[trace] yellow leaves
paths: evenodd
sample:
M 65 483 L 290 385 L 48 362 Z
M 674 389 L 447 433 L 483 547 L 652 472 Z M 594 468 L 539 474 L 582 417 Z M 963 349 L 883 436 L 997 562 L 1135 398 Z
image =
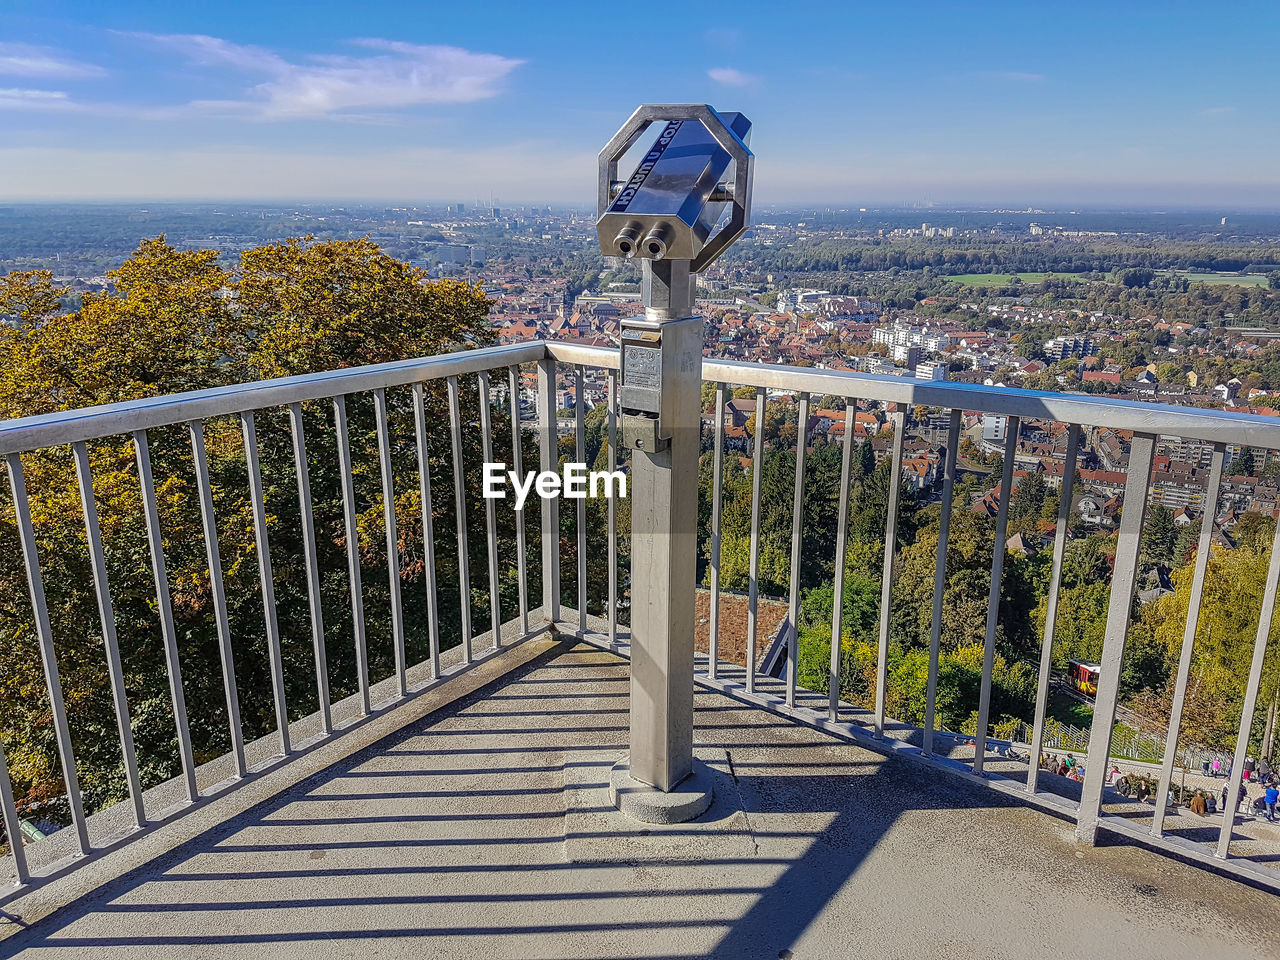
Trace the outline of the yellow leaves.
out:
M 53 273 L 48 270 L 14 272 L 0 278 L 0 316 L 15 316 L 28 325 L 34 325 L 57 312 L 61 307 L 61 297 L 68 293 L 66 288 L 53 286 Z M 0 331 L 4 331 L 4 326 L 0 324 Z

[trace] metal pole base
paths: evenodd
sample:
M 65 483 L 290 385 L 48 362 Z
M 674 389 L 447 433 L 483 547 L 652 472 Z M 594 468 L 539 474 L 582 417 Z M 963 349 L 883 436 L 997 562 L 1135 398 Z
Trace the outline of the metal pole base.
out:
M 625 757 L 613 766 L 610 779 L 610 798 L 615 807 L 632 818 L 643 822 L 657 824 L 671 824 L 687 822 L 701 815 L 710 805 L 714 794 L 712 769 L 695 758 L 691 773 L 669 791 L 665 792 L 633 778 L 630 774 L 630 758 Z

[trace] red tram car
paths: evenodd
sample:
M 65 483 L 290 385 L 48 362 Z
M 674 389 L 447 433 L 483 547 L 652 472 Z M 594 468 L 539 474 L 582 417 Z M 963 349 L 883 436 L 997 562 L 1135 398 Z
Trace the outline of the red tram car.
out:
M 1077 690 L 1091 697 L 1096 696 L 1100 667 L 1097 663 L 1073 659 L 1069 661 L 1067 673 L 1069 681 Z

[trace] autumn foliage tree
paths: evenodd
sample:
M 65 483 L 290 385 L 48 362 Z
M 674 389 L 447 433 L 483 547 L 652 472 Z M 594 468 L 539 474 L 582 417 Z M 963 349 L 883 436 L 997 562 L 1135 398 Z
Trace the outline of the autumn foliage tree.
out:
M 320 242 L 307 238 L 246 250 L 229 270 L 216 250 L 179 250 L 160 237 L 145 241 L 112 276 L 115 292 L 87 294 L 76 312 L 59 313 L 62 293 L 47 272 L 12 274 L 0 281 L 0 313 L 18 321 L 0 328 L 0 420 L 258 380 L 424 356 L 491 342 L 487 300 L 479 287 L 453 280 L 429 282 L 424 272 L 386 255 L 369 239 Z M 124 798 L 126 789 L 77 484 L 68 447 L 53 447 L 22 455 L 82 790 L 91 812 Z M 170 778 L 180 769 L 151 562 L 142 521 L 142 496 L 132 438 L 119 435 L 88 443 L 133 731 L 145 786 Z M 177 425 L 148 431 L 178 642 L 178 656 L 198 763 L 227 752 L 230 734 L 189 428 Z M 67 822 L 62 780 L 11 500 L 0 497 L 0 732 L 21 807 L 34 817 Z M 203 422 L 245 738 L 263 736 L 275 728 L 241 422 L 232 416 Z M 295 466 L 285 412 L 271 409 L 253 413 L 261 460 L 290 718 L 313 712 L 318 705 Z M 333 404 L 317 401 L 303 404 L 332 700 L 354 692 L 356 677 Z M 368 395 L 348 398 L 371 675 L 376 681 L 392 671 L 389 585 L 374 415 Z M 410 389 L 387 390 L 400 552 L 411 663 L 425 657 L 427 629 L 422 590 L 423 543 Z M 456 643 L 461 613 L 452 496 L 435 496 L 441 634 L 444 644 Z M 449 492 L 453 475 L 442 384 L 430 383 L 427 445 L 436 489 Z M 479 436 L 468 428 L 463 451 L 470 516 L 478 516 Z M 462 379 L 464 423 L 477 420 L 478 399 L 474 377 Z M 514 567 L 514 528 L 504 511 L 498 548 Z M 471 611 L 479 632 L 487 622 L 487 590 L 479 589 Z M 484 556 L 484 525 L 470 524 L 471 556 Z M 496 442 L 510 449 L 509 420 L 499 416 Z M 502 601 L 513 616 L 515 585 L 505 578 Z

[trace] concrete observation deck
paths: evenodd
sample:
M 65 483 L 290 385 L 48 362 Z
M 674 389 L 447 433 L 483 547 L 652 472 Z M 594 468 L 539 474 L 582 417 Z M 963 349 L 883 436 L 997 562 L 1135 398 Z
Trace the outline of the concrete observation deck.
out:
M 719 771 L 714 805 L 697 823 L 665 828 L 634 823 L 609 809 L 603 786 L 627 739 L 629 674 L 626 660 L 586 644 L 545 638 L 525 643 L 433 693 L 378 716 L 372 722 L 32 892 L 0 913 L 0 957 L 481 957 L 485 958 L 668 957 L 1035 957 L 1158 956 L 1164 958 L 1280 957 L 1275 896 L 1123 842 L 1089 848 L 1075 844 L 1072 825 L 989 789 L 870 751 L 705 689 L 697 692 L 696 741 Z

